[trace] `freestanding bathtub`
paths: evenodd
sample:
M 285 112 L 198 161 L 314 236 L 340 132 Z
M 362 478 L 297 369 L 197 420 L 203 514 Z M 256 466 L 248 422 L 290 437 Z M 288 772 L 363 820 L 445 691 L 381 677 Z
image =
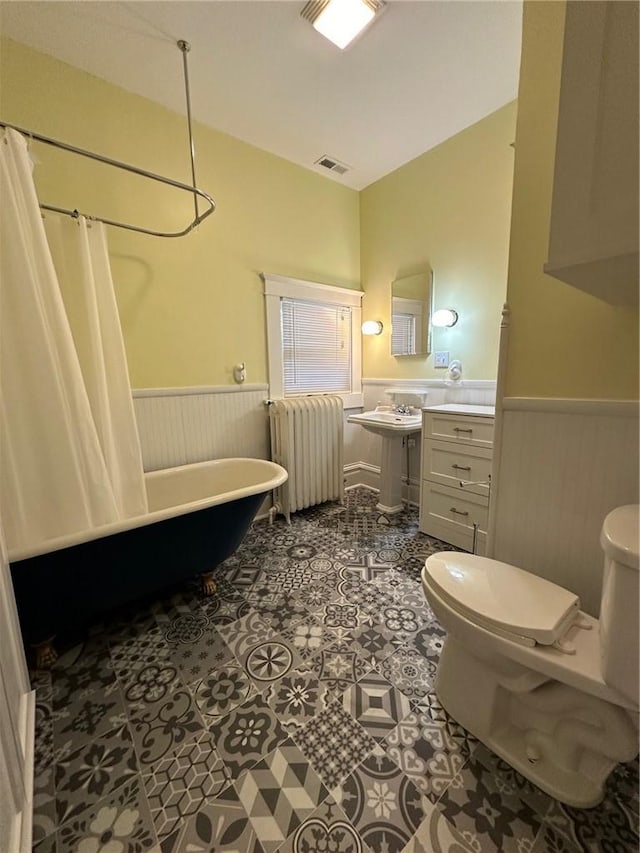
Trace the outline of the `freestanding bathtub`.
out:
M 215 592 L 211 571 L 237 549 L 257 512 L 266 493 L 284 483 L 288 476 L 285 469 L 270 461 L 246 458 L 233 458 L 196 463 L 152 472 L 145 474 L 149 510 L 147 514 L 45 542 L 37 548 L 9 554 L 10 565 L 24 643 L 41 647 L 40 664 L 50 663 L 54 655 L 48 644 L 54 634 L 86 624 L 109 609 L 198 574 L 202 575 L 205 592 Z

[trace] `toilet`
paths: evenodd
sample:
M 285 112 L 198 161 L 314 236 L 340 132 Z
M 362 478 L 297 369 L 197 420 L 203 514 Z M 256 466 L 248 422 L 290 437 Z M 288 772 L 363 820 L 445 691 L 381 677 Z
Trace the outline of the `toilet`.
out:
M 522 569 L 480 556 L 456 552 L 439 552 L 427 558 L 422 574 L 423 590 L 430 606 L 447 633 L 436 676 L 436 695 L 448 714 L 548 795 L 574 807 L 591 808 L 603 799 L 605 781 L 617 763 L 631 760 L 638 754 L 639 506 L 623 506 L 612 511 L 605 519 L 600 540 L 605 558 L 600 620 L 581 611 L 578 597 L 569 591 Z

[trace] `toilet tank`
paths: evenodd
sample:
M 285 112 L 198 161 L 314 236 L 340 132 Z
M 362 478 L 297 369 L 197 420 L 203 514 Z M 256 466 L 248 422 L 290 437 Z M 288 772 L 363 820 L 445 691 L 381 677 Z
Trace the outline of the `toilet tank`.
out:
M 640 507 L 636 504 L 616 508 L 606 516 L 602 529 L 600 542 L 604 552 L 604 571 L 600 618 L 600 627 L 602 674 L 606 683 L 637 705 L 639 700 L 639 524 Z

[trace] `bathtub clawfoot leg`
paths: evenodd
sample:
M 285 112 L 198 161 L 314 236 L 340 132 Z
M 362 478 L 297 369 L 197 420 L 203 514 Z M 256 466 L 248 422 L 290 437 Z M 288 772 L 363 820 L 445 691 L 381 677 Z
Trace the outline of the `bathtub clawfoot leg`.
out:
M 201 573 L 202 593 L 206 596 L 210 596 L 215 594 L 217 587 L 216 581 L 215 581 L 213 576 L 213 572 Z
M 53 645 L 54 636 L 34 646 L 36 658 L 36 669 L 41 669 L 46 670 L 51 668 L 57 659 L 58 655 Z

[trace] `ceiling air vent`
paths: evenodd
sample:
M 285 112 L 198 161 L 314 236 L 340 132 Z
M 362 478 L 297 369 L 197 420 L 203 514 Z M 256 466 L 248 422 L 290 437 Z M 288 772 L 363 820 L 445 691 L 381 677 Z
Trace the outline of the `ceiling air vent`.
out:
M 343 175 L 352 168 L 336 159 L 323 154 L 323 156 L 314 162 L 319 165 L 337 174 Z

